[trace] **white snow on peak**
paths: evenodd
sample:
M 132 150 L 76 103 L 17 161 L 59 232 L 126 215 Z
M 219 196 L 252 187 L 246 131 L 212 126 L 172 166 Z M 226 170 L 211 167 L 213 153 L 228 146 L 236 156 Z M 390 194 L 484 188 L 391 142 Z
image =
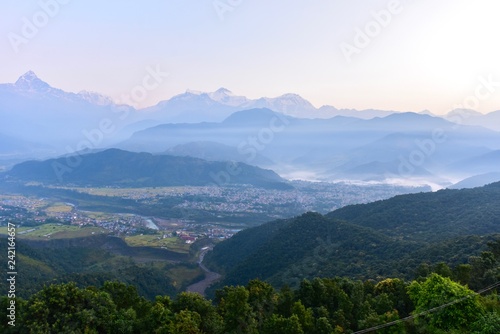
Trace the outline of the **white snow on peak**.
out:
M 51 89 L 50 85 L 38 78 L 34 72 L 33 71 L 29 71 L 24 74 L 18 78 L 18 80 L 14 83 L 15 87 L 20 89 L 34 91 L 47 91 Z
M 249 101 L 246 97 L 242 96 L 238 96 L 234 95 L 231 91 L 225 88 L 220 88 L 214 92 L 208 93 L 209 97 L 213 100 L 220 103 L 225 105 L 237 107 L 241 106 L 245 104 Z
M 97 105 L 105 106 L 114 104 L 113 100 L 109 97 L 95 92 L 87 91 L 86 92 L 85 90 L 78 93 L 78 96 L 84 100 L 90 103 Z
M 186 92 L 186 94 L 199 95 L 205 94 L 204 93 L 204 92 L 196 90 L 187 89 Z

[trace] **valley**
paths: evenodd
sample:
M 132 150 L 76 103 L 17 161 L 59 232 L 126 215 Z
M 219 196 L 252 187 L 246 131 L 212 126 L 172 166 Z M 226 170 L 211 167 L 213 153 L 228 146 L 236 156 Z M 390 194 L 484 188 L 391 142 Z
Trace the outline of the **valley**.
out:
M 29 71 L 13 84 L 0 84 L 0 115 L 9 121 L 0 126 L 0 247 L 9 247 L 7 235 L 15 228 L 18 297 L 30 302 L 48 290 L 100 291 L 116 298 L 122 294 L 136 298 L 127 311 L 146 319 L 139 305 L 155 310 L 173 310 L 176 317 L 197 304 L 191 316 L 231 323 L 225 297 L 239 304 L 229 309 L 257 322 L 249 328 L 274 334 L 294 323 L 299 333 L 346 333 L 413 314 L 422 307 L 409 300 L 419 294 L 410 288 L 423 284 L 448 284 L 456 290 L 492 291 L 499 280 L 499 212 L 500 134 L 495 124 L 499 111 L 483 114 L 457 109 L 440 116 L 427 112 L 403 112 L 379 110 L 348 110 L 325 106 L 317 108 L 294 93 L 271 98 L 247 99 L 223 88 L 211 93 L 189 91 L 145 109 L 115 104 L 112 100 L 93 93 L 69 93 L 51 86 Z M 491 294 L 478 302 L 494 322 L 500 307 Z M 394 327 L 417 333 L 418 321 Z M 313 295 L 329 295 L 340 303 L 323 302 Z M 478 327 L 491 320 L 474 319 Z M 0 289 L 7 291 L 7 281 L 1 282 Z M 0 261 L 7 261 L 6 253 L 0 252 Z M 263 305 L 270 305 L 269 313 L 263 314 Z M 134 328 L 150 328 L 136 322 Z M 65 123 L 64 130 L 51 126 Z M 172 325 L 183 321 L 169 320 Z
M 328 212 L 348 204 L 363 203 L 388 198 L 398 194 L 422 191 L 426 188 L 401 187 L 382 185 L 362 186 L 345 183 L 332 184 L 328 183 L 312 183 L 301 181 L 289 182 L 293 189 L 283 190 L 265 189 L 248 186 L 163 187 L 145 188 L 88 188 L 52 186 L 45 187 L 33 184 L 16 189 L 6 187 L 5 192 L 12 192 L 12 195 L 0 195 L 0 223 L 11 221 L 19 222 L 24 227 L 19 230 L 21 238 L 41 237 L 45 235 L 38 226 L 48 222 L 63 224 L 62 226 L 85 227 L 93 227 L 105 233 L 123 237 L 135 246 L 166 247 L 177 239 L 188 238 L 182 242 L 192 242 L 200 238 L 225 239 L 230 237 L 239 230 L 278 218 L 285 218 L 292 214 L 298 214 L 308 211 Z M 46 236 L 52 238 L 64 235 L 71 235 L 70 231 L 55 233 Z M 31 192 L 31 196 L 23 195 L 18 191 Z M 151 216 L 156 210 L 157 216 Z M 141 234 L 146 234 L 141 238 L 137 238 Z
M 366 185 L 321 182 L 289 181 L 286 189 L 258 188 L 250 185 L 145 187 L 137 188 L 46 185 L 40 182 L 29 182 L 15 181 L 11 178 L 0 182 L 0 235 L 7 234 L 7 222 L 16 224 L 18 241 L 27 247 L 19 261 L 24 268 L 23 272 L 34 270 L 43 263 L 44 268 L 38 278 L 26 273 L 27 282 L 34 289 L 45 282 L 56 279 L 64 280 L 71 275 L 71 279 L 81 283 L 114 277 L 124 270 L 137 271 L 146 266 L 151 273 L 153 281 L 167 276 L 171 282 L 160 288 L 155 282 L 152 289 L 143 287 L 141 294 L 150 296 L 162 289 L 170 294 L 186 289 L 188 284 L 200 281 L 197 291 L 203 292 L 218 276 L 197 262 L 201 253 L 205 254 L 206 248 L 230 238 L 239 231 L 279 218 L 286 218 L 293 213 L 300 214 L 306 211 L 317 211 L 325 213 L 349 204 L 364 203 L 388 198 L 398 194 L 428 190 L 424 187 L 405 187 L 380 184 Z M 74 266 L 64 262 L 75 256 L 92 259 L 92 265 Z M 99 248 L 108 255 L 96 257 L 94 253 Z M 59 260 L 53 260 L 56 254 L 67 254 Z M 107 265 L 110 270 L 102 271 Z M 204 275 L 209 276 L 201 281 Z
M 500 334 L 500 68 L 499 1 L 338 1 L 91 1 L 38 0 L 34 1 L 0 1 L 0 47 L 0 269 L 0 334 L 64 333 L 98 334 Z
M 54 198 L 9 194 L 0 195 L 0 222 L 15 224 L 17 235 L 20 296 L 32 303 L 37 291 L 65 288 L 67 283 L 75 285 L 75 289 L 99 289 L 135 287 L 125 295 L 144 299 L 142 303 L 154 303 L 169 295 L 175 305 L 194 298 L 212 304 L 201 296 L 213 300 L 222 317 L 229 317 L 222 311 L 224 296 L 249 291 L 284 317 L 303 305 L 317 325 L 309 325 L 313 334 L 321 323 L 334 323 L 353 330 L 386 323 L 414 313 L 419 304 L 411 287 L 420 284 L 452 284 L 454 288 L 488 292 L 498 285 L 500 253 L 499 207 L 500 182 L 473 189 L 446 190 L 389 196 L 387 192 L 403 190 L 376 186 L 358 189 L 359 185 L 310 183 L 294 182 L 294 191 L 300 190 L 310 196 L 316 189 L 318 198 L 335 190 L 355 197 L 341 197 L 354 202 L 322 214 L 310 212 L 260 223 L 244 224 L 233 211 L 218 206 L 217 216 L 226 215 L 229 220 L 193 220 L 184 218 L 146 217 L 139 214 L 80 210 L 80 205 L 88 201 L 110 202 L 110 208 L 116 208 L 119 201 L 146 201 L 165 196 L 181 197 L 188 203 L 191 195 L 204 196 L 203 202 L 226 196 L 236 196 L 236 190 L 201 187 L 119 188 L 43 187 L 39 185 L 22 186 L 53 194 Z M 493 320 L 482 320 L 476 317 L 472 326 L 483 326 L 486 321 L 495 321 L 497 305 L 493 294 L 477 297 L 477 311 L 489 315 Z M 273 193 L 281 199 L 285 190 L 248 189 L 237 187 L 241 197 L 254 195 L 260 191 Z M 414 332 L 421 322 L 407 320 L 395 323 L 395 330 Z M 294 301 L 294 307 L 287 311 L 284 300 Z M 357 303 L 366 311 L 356 312 L 351 307 Z M 313 313 L 322 304 L 324 317 Z M 2 191 L 11 193 L 15 188 L 11 184 Z M 243 305 L 254 305 L 252 299 L 244 299 Z M 366 200 L 366 196 L 380 196 L 380 200 Z M 492 307 L 492 311 L 482 311 L 481 305 Z M 343 301 L 341 305 L 330 305 L 339 298 Z M 0 226 L 0 234 L 7 234 L 7 228 Z M 338 317 L 338 310 L 344 311 L 347 317 Z M 1 238 L 0 247 L 6 246 L 6 239 Z M 234 311 L 245 310 L 235 305 Z M 61 194 L 74 196 L 69 200 Z M 5 254 L 0 254 L 0 260 L 5 260 Z M 321 301 L 327 294 L 331 299 Z

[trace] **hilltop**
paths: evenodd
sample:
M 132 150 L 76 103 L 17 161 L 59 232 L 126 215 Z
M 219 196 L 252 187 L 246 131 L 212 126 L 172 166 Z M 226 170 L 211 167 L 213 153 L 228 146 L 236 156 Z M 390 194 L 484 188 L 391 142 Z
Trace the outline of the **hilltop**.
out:
M 485 249 L 487 242 L 495 239 L 494 235 L 500 233 L 500 182 L 479 188 L 432 192 L 397 196 L 390 199 L 371 203 L 347 206 L 325 215 L 310 212 L 291 219 L 273 221 L 238 233 L 230 239 L 220 243 L 206 256 L 207 266 L 226 275 L 221 285 L 245 284 L 249 280 L 255 278 L 266 280 L 277 286 L 285 284 L 295 284 L 304 278 L 342 276 L 365 279 L 374 279 L 392 276 L 413 278 L 416 269 L 422 263 L 436 263 L 441 261 L 454 265 L 467 262 L 468 257 Z
M 191 185 L 195 186 L 216 185 L 245 184 L 266 188 L 289 188 L 285 181 L 278 175 L 272 171 L 263 169 L 239 162 L 206 161 L 198 158 L 164 155 L 154 155 L 150 153 L 137 153 L 114 149 L 108 149 L 101 152 L 70 156 L 40 161 L 28 161 L 16 165 L 5 174 L 11 180 L 42 182 L 47 185 L 65 185 L 110 187 L 141 187 L 182 186 Z

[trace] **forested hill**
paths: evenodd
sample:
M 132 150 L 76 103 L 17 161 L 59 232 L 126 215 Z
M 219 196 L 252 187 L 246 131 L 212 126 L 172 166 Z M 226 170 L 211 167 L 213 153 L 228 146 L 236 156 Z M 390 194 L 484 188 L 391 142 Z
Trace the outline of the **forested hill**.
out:
M 11 180 L 32 181 L 41 182 L 45 184 L 69 184 L 81 186 L 111 186 L 134 187 L 169 186 L 181 186 L 190 185 L 194 186 L 240 184 L 247 184 L 267 188 L 286 188 L 290 187 L 281 177 L 274 172 L 242 163 L 208 161 L 196 158 L 164 155 L 155 155 L 148 153 L 137 153 L 114 149 L 109 149 L 102 152 L 71 156 L 43 161 L 30 161 L 21 163 L 15 166 L 6 174 Z
M 402 240 L 437 241 L 452 237 L 468 235 L 479 235 L 500 232 L 500 181 L 483 187 L 469 189 L 453 190 L 448 189 L 432 192 L 397 196 L 389 199 L 361 205 L 350 205 L 327 214 L 328 218 L 344 220 L 362 226 L 372 228 L 388 236 Z
M 241 284 L 254 278 L 277 280 L 278 285 L 305 277 L 324 276 L 330 274 L 347 275 L 353 270 L 359 273 L 363 273 L 368 277 L 378 274 L 373 270 L 378 266 L 386 266 L 380 260 L 387 261 L 394 260 L 404 249 L 404 245 L 371 230 L 346 223 L 331 220 L 317 213 L 308 213 L 293 219 L 266 224 L 262 227 L 257 227 L 240 234 L 216 246 L 212 254 L 207 255 L 207 262 L 227 274 L 224 284 Z M 351 259 L 358 257 L 359 253 L 365 251 L 364 262 L 354 268 L 348 264 Z M 263 238 L 256 238 L 255 235 L 267 236 Z M 335 264 L 327 259 L 335 258 Z
M 500 183 L 479 188 L 463 190 L 450 190 L 401 196 L 369 204 L 350 206 L 333 212 L 325 216 L 315 213 L 308 213 L 292 219 L 275 221 L 240 232 L 230 239 L 219 244 L 206 257 L 206 264 L 226 275 L 220 286 L 227 284 L 244 284 L 254 278 L 264 279 L 278 286 L 285 284 L 297 284 L 302 278 L 344 276 L 366 279 L 376 279 L 386 277 L 400 277 L 413 278 L 419 266 L 423 263 L 433 264 L 444 262 L 453 267 L 468 262 L 470 256 L 479 254 L 486 249 L 487 243 L 498 238 L 500 233 Z

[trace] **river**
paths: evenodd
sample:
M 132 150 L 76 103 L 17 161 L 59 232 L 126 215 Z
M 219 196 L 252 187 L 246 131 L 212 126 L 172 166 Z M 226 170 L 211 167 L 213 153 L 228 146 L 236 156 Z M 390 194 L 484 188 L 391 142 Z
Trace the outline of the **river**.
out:
M 151 229 L 158 230 L 159 230 L 158 226 L 154 223 L 152 219 L 148 218 L 145 218 L 146 226 Z
M 202 280 L 187 287 L 187 292 L 195 292 L 205 296 L 205 290 L 212 284 L 221 278 L 221 275 L 215 272 L 210 271 L 203 263 L 204 257 L 208 251 L 212 250 L 212 247 L 208 247 L 201 252 L 199 256 L 198 263 L 199 267 L 203 270 L 205 274 L 205 278 Z

